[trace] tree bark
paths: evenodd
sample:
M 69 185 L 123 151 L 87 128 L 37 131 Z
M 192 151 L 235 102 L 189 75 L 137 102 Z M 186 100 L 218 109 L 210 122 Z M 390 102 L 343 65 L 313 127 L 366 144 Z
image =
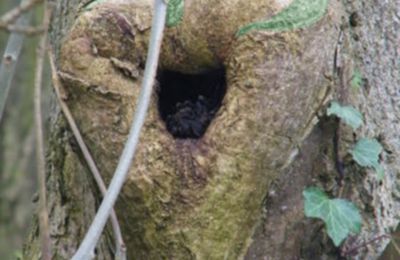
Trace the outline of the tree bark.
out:
M 319 22 L 305 29 L 276 33 L 258 31 L 239 38 L 234 37 L 235 31 L 245 24 L 270 17 L 284 8 L 280 2 L 239 0 L 226 3 L 186 1 L 185 15 L 180 26 L 166 30 L 159 72 L 171 70 L 190 75 L 225 69 L 227 90 L 220 107 L 201 139 L 175 139 L 169 132 L 159 114 L 164 109 L 157 102 L 166 84 L 161 78 L 143 130 L 135 161 L 116 207 L 121 222 L 129 258 L 138 259 L 320 259 L 335 259 L 340 255 L 363 259 L 378 257 L 388 241 L 385 237 L 365 247 L 358 245 L 392 231 L 398 224 L 399 198 L 398 174 L 400 162 L 396 155 L 400 150 L 397 114 L 400 77 L 397 72 L 399 52 L 397 48 L 399 25 L 396 15 L 400 7 L 393 3 L 361 1 L 330 2 L 328 12 Z M 111 178 L 127 135 L 139 90 L 151 20 L 151 1 L 139 1 L 129 4 L 103 4 L 77 16 L 74 5 L 80 1 L 59 1 L 52 40 L 59 51 L 59 65 L 67 96 L 67 101 L 106 182 Z M 92 219 L 99 201 L 99 194 L 62 116 L 55 111 L 48 160 L 48 188 L 54 258 L 69 258 L 76 249 Z M 350 199 L 361 209 L 364 221 L 362 233 L 347 240 L 340 249 L 334 248 L 322 229 L 321 222 L 304 218 L 301 193 L 309 185 L 321 186 L 334 195 Z M 385 149 L 381 163 L 385 169 L 385 179 L 379 182 L 372 171 L 359 168 L 345 156 L 355 140 L 364 136 L 379 138 Z M 326 104 L 333 99 L 355 106 L 364 114 L 365 125 L 355 132 L 323 116 Z M 98 246 L 96 254 L 98 259 L 111 259 L 113 251 L 112 241 L 107 231 Z M 28 260 L 38 258 L 37 225 L 24 250 Z M 335 162 L 336 154 L 345 159 L 344 185 L 338 183 Z M 361 89 L 351 89 L 349 83 L 356 68 L 360 70 L 364 78 Z M 340 150 L 335 154 L 333 140 L 339 143 Z M 337 76 L 333 71 L 334 63 L 340 68 Z M 338 126 L 340 135 L 336 137 Z
M 400 52 L 397 44 L 399 37 L 400 24 L 398 18 L 399 6 L 393 2 L 387 3 L 376 1 L 343 1 L 346 13 L 343 17 L 344 21 L 344 34 L 346 39 L 340 59 L 352 61 L 348 69 L 359 68 L 363 78 L 361 90 L 348 89 L 347 101 L 363 112 L 365 124 L 354 136 L 347 130 L 343 133 L 340 139 L 343 152 L 354 143 L 354 139 L 362 136 L 378 138 L 385 148 L 381 162 L 385 169 L 385 179 L 379 182 L 373 172 L 355 169 L 354 165 L 346 165 L 345 190 L 343 197 L 350 199 L 361 209 L 364 223 L 362 233 L 358 236 L 349 238 L 339 250 L 335 250 L 327 241 L 327 237 L 321 232 L 320 225 L 303 217 L 301 190 L 308 185 L 322 184 L 336 195 L 335 186 L 331 186 L 329 179 L 335 177 L 334 160 L 331 152 L 333 148 L 332 141 L 334 134 L 323 120 L 303 144 L 303 151 L 294 163 L 280 178 L 267 200 L 265 219 L 253 237 L 254 242 L 247 255 L 247 259 L 260 259 L 264 257 L 275 259 L 294 259 L 300 256 L 306 259 L 334 259 L 339 254 L 356 259 L 377 259 L 390 240 L 382 235 L 391 234 L 398 224 L 399 200 L 399 161 L 396 155 L 399 151 L 399 90 L 400 76 L 398 72 Z

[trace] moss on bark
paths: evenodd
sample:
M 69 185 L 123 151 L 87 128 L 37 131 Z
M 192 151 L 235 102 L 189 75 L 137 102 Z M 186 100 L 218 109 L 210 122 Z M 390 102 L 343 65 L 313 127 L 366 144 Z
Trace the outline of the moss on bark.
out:
M 169 134 L 160 118 L 155 95 L 143 130 L 135 161 L 116 208 L 120 218 L 130 257 L 137 259 L 236 259 L 246 252 L 254 227 L 261 213 L 261 202 L 274 178 L 291 162 L 299 146 L 317 121 L 316 112 L 329 98 L 329 81 L 323 76 L 330 72 L 336 39 L 335 18 L 331 10 L 322 20 L 310 28 L 282 33 L 254 32 L 240 38 L 233 36 L 239 27 L 249 22 L 265 18 L 281 9 L 274 1 L 235 1 L 229 4 L 188 1 L 183 21 L 178 27 L 166 30 L 160 68 L 189 73 L 197 73 L 216 68 L 224 67 L 227 74 L 227 92 L 221 107 L 204 136 L 197 140 L 176 140 Z M 67 90 L 67 101 L 106 181 L 110 180 L 126 138 L 141 80 L 151 19 L 151 1 L 142 1 L 136 4 L 122 5 L 103 4 L 81 15 L 63 42 L 60 56 L 61 74 Z M 125 76 L 121 63 L 138 72 L 138 76 Z M 64 168 L 66 176 L 74 175 L 77 169 Z

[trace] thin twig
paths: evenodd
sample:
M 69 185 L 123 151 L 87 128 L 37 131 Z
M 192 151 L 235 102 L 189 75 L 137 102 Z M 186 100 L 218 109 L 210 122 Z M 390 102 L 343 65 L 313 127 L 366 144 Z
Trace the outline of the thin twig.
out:
M 0 29 L 2 29 L 8 32 L 10 32 L 28 35 L 28 36 L 32 36 L 40 34 L 44 32 L 45 30 L 46 29 L 41 26 L 25 26 L 17 25 L 11 24 L 13 25 L 7 25 L 4 27 L 0 26 Z
M 23 44 L 25 36 L 17 33 L 12 33 L 9 38 L 5 51 L 3 55 L 2 60 L 0 67 L 0 122 L 1 122 L 5 107 L 9 92 L 12 84 L 12 80 L 15 74 L 17 62 L 22 49 Z M 30 22 L 31 18 L 31 14 L 27 13 L 20 17 L 16 23 L 16 26 L 27 26 Z M 29 0 L 22 0 L 22 4 L 23 3 Z
M 18 6 L 12 9 L 0 17 L 0 28 L 4 28 L 12 23 L 17 19 L 24 13 L 30 10 L 37 4 L 41 3 L 44 0 L 25 0 L 27 1 L 22 1 Z
M 46 178 L 45 165 L 44 148 L 41 103 L 41 90 L 43 78 L 43 72 L 44 58 L 46 53 L 47 31 L 41 37 L 37 53 L 37 59 L 35 76 L 34 97 L 35 126 L 36 132 L 36 146 L 37 166 L 39 189 L 39 223 L 41 240 L 42 254 L 42 258 L 45 260 L 51 260 L 51 244 L 49 230 L 49 223 L 47 207 L 46 190 Z M 51 10 L 45 0 L 45 12 L 43 22 L 44 27 L 48 29 L 51 14 Z
M 391 240 L 393 247 L 397 253 L 398 255 L 399 257 L 400 255 L 400 248 L 395 239 L 395 238 L 392 237 Z
M 62 91 L 64 91 L 63 87 L 58 75 L 54 59 L 54 55 L 51 48 L 48 53 L 51 68 L 52 72 L 52 80 L 56 95 L 62 111 L 64 114 L 76 140 L 90 169 L 97 184 L 103 196 L 107 193 L 107 189 L 99 171 L 85 143 L 74 119 L 66 103 L 63 99 Z M 118 220 L 116 214 L 114 210 L 112 210 L 110 218 L 115 238 L 116 249 L 116 259 L 121 260 L 126 259 L 126 249 L 125 244 L 122 237 L 121 231 Z
M 140 134 L 146 116 L 155 79 L 161 45 L 165 23 L 167 6 L 163 0 L 155 0 L 152 26 L 151 33 L 151 37 L 148 51 L 146 65 L 137 107 L 128 138 L 106 195 L 103 200 L 97 213 L 84 239 L 75 255 L 73 256 L 72 260 L 84 260 L 93 258 L 94 249 L 99 239 L 116 200 L 127 177 L 131 163 L 134 157 Z
M 379 241 L 386 238 L 387 239 L 391 239 L 390 235 L 386 234 L 384 234 L 375 237 L 357 246 L 356 246 L 344 251 L 341 255 L 345 257 L 347 257 L 351 256 L 356 253 L 357 253 L 359 249 L 364 248 L 373 243 L 377 241 Z

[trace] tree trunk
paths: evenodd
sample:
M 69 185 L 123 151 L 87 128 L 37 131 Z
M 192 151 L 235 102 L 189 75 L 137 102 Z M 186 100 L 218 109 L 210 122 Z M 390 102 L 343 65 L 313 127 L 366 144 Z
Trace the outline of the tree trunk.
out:
M 318 22 L 307 28 L 284 32 L 255 31 L 241 37 L 233 36 L 242 25 L 270 17 L 283 9 L 282 2 L 237 0 L 221 3 L 211 1 L 186 1 L 185 14 L 179 25 L 166 31 L 161 58 L 157 86 L 131 171 L 116 207 L 127 246 L 129 259 L 321 259 L 335 259 L 341 254 L 361 259 L 378 257 L 387 243 L 387 239 L 378 239 L 366 248 L 357 246 L 391 231 L 399 223 L 395 216 L 399 210 L 399 188 L 397 178 L 400 162 L 396 155 L 400 150 L 397 112 L 399 99 L 398 51 L 397 46 L 399 25 L 396 16 L 400 7 L 393 4 L 364 1 L 330 2 L 327 14 Z M 66 89 L 66 99 L 106 182 L 110 181 L 129 130 L 143 72 L 151 19 L 151 0 L 126 4 L 100 4 L 92 10 L 76 15 L 78 1 L 59 1 L 54 22 L 52 40 L 58 51 L 60 74 Z M 99 194 L 72 136 L 61 114 L 55 110 L 48 156 L 48 185 L 51 232 L 55 259 L 71 257 L 89 226 L 99 202 Z M 361 209 L 364 222 L 362 233 L 347 240 L 340 249 L 335 249 L 321 228 L 321 222 L 304 218 L 301 193 L 308 185 L 320 185 L 332 194 L 350 199 Z M 359 168 L 344 156 L 357 139 L 364 136 L 379 138 L 385 149 L 381 162 L 385 170 L 385 178 L 380 183 L 372 171 Z M 356 106 L 364 115 L 365 125 L 355 132 L 323 116 L 326 104 L 333 99 Z M 114 252 L 109 232 L 105 232 L 96 250 L 97 259 L 111 259 Z M 333 140 L 339 143 L 338 158 L 345 158 L 345 174 L 343 187 L 337 181 Z M 37 225 L 35 225 L 24 252 L 28 259 L 38 259 Z M 356 67 L 364 77 L 362 89 L 351 89 L 349 83 Z M 334 72 L 334 63 L 339 69 Z

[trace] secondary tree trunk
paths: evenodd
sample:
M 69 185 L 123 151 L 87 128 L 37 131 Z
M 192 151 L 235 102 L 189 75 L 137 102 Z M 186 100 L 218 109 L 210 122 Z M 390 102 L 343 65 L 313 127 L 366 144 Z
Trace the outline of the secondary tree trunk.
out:
M 397 35 L 399 25 L 396 16 L 400 8 L 394 4 L 364 1 L 330 2 L 328 12 L 319 22 L 305 29 L 276 33 L 257 31 L 236 39 L 234 34 L 242 25 L 270 17 L 284 7 L 281 1 L 241 1 L 219 3 L 212 1 L 186 1 L 185 17 L 178 27 L 167 30 L 163 44 L 158 85 L 141 138 L 135 162 L 116 207 L 127 245 L 129 258 L 136 259 L 291 259 L 296 258 L 315 259 L 323 257 L 335 259 L 340 253 L 362 258 L 379 256 L 388 240 L 381 239 L 367 247 L 357 247 L 363 242 L 387 233 L 397 225 L 396 215 L 399 209 L 399 194 L 398 177 L 400 161 L 396 155 L 400 149 L 398 130 L 399 85 Z M 130 4 L 104 4 L 77 16 L 76 1 L 59 1 L 54 22 L 53 41 L 59 51 L 60 74 L 66 88 L 67 101 L 107 184 L 111 178 L 128 132 L 143 71 L 151 18 L 151 1 L 140 1 Z M 48 173 L 49 205 L 55 258 L 69 258 L 76 249 L 92 219 L 99 201 L 99 194 L 62 116 L 55 112 L 48 156 Z M 336 196 L 340 190 L 362 210 L 364 221 L 363 231 L 359 236 L 348 239 L 340 250 L 334 249 L 318 222 L 303 218 L 301 191 L 308 185 L 320 185 Z M 365 116 L 365 125 L 355 133 L 340 124 L 339 157 L 344 158 L 355 139 L 364 136 L 379 138 L 385 149 L 381 159 L 386 175 L 380 183 L 372 171 L 361 169 L 346 159 L 344 186 L 338 185 L 333 140 L 339 124 L 323 116 L 325 105 L 333 99 L 356 106 Z M 110 259 L 113 254 L 112 240 L 106 231 L 96 251 L 98 259 Z M 39 249 L 36 230 L 31 236 L 24 252 L 28 259 L 38 259 Z M 362 89 L 351 89 L 349 83 L 356 67 L 364 77 Z M 334 63 L 340 68 L 338 73 L 333 71 Z

